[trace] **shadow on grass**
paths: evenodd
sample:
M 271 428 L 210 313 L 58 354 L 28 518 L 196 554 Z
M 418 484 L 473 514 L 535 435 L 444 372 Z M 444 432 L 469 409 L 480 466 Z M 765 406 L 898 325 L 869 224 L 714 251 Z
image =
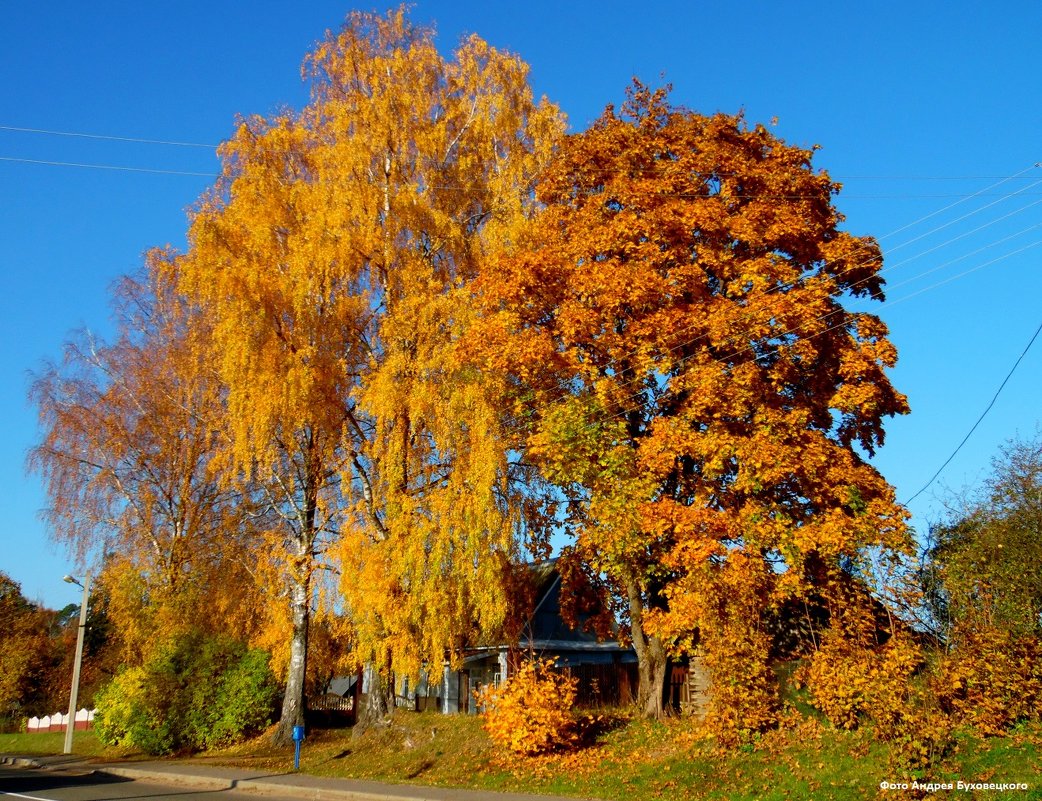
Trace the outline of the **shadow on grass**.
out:
M 427 771 L 435 765 L 435 761 L 431 759 L 424 759 L 420 764 L 406 774 L 405 778 L 410 780 L 418 777 Z
M 579 746 L 584 748 L 594 745 L 599 737 L 626 726 L 631 720 L 631 716 L 610 710 L 604 711 L 587 713 L 580 718 L 578 724 Z

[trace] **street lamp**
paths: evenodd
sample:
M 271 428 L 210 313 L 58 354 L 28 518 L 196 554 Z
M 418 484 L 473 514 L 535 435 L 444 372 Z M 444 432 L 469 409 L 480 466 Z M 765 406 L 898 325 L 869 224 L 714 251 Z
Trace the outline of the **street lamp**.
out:
M 81 604 L 70 699 L 69 712 L 64 745 L 64 754 L 72 754 L 73 734 L 74 735 L 76 710 L 81 669 L 90 582 L 90 572 L 85 575 L 82 583 L 75 578 L 69 575 L 62 577 L 65 582 L 78 585 L 84 590 Z

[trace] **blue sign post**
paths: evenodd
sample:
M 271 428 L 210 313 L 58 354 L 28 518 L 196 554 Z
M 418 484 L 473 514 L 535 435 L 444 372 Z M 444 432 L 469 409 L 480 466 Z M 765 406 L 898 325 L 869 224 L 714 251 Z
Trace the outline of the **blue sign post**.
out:
M 302 742 L 305 738 L 305 726 L 294 726 L 293 729 L 292 736 L 295 746 L 294 770 L 299 770 L 301 745 Z

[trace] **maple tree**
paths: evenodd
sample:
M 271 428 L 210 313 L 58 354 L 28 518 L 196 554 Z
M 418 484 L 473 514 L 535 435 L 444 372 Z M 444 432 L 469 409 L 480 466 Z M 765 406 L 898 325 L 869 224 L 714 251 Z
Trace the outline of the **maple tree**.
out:
M 780 141 L 765 128 L 722 113 L 708 117 L 670 105 L 665 91 L 634 84 L 620 113 L 610 106 L 588 131 L 569 137 L 537 183 L 541 212 L 504 247 L 480 280 L 485 317 L 474 350 L 505 375 L 515 390 L 506 413 L 518 430 L 518 444 L 569 497 L 573 549 L 613 582 L 626 607 L 640 674 L 638 706 L 647 714 L 660 714 L 667 655 L 703 649 L 715 680 L 741 682 L 747 672 L 761 700 L 727 718 L 735 729 L 758 728 L 771 722 L 763 611 L 847 571 L 866 547 L 907 548 L 905 517 L 890 487 L 864 457 L 884 441 L 883 420 L 908 408 L 885 374 L 897 359 L 885 326 L 875 315 L 852 309 L 852 299 L 882 299 L 881 256 L 875 241 L 843 232 L 831 197 L 840 187 L 811 165 L 812 152 Z
M 456 355 L 456 343 L 473 314 L 468 285 L 490 241 L 506 238 L 531 206 L 530 183 L 562 128 L 556 108 L 533 102 L 524 63 L 475 37 L 464 39 L 450 61 L 437 53 L 431 30 L 412 25 L 401 8 L 384 16 L 355 13 L 308 56 L 303 70 L 312 81 L 312 99 L 302 112 L 245 120 L 222 149 L 223 178 L 193 213 L 188 250 L 174 265 L 180 288 L 212 320 L 215 363 L 226 388 L 231 461 L 242 475 L 260 483 L 284 524 L 273 532 L 291 599 L 293 634 L 281 733 L 301 721 L 309 613 L 315 570 L 335 559 L 357 660 L 414 674 L 424 660 L 437 665 L 478 630 L 493 630 L 502 622 L 504 601 L 499 574 L 512 551 L 513 517 L 494 385 Z

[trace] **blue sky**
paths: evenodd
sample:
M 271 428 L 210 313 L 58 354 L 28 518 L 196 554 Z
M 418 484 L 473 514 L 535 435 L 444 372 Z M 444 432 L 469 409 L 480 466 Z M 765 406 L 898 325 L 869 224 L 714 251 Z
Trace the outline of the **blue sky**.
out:
M 574 130 L 583 130 L 609 102 L 619 103 L 631 78 L 674 84 L 673 101 L 702 112 L 743 110 L 751 123 L 776 119 L 775 133 L 793 144 L 822 146 L 814 162 L 845 184 L 837 202 L 850 232 L 878 236 L 887 258 L 890 302 L 876 310 L 889 324 L 901 357 L 892 381 L 911 398 L 912 415 L 890 422 L 887 444 L 874 462 L 907 499 L 940 467 L 988 403 L 1042 319 L 1042 171 L 1042 110 L 1037 38 L 1042 16 L 1039 2 L 821 3 L 419 2 L 412 18 L 436 23 L 443 50 L 472 31 L 530 63 L 534 88 L 562 106 Z M 0 31 L 0 389 L 0 484 L 7 492 L 0 532 L 0 569 L 21 583 L 26 596 L 56 608 L 78 600 L 77 589 L 60 581 L 76 565 L 52 542 L 36 513 L 45 504 L 38 481 L 24 474 L 24 455 L 37 436 L 34 412 L 25 401 L 30 373 L 60 356 L 62 343 L 75 327 L 109 332 L 107 293 L 112 280 L 139 267 L 142 252 L 151 246 L 184 243 L 185 211 L 208 185 L 212 174 L 218 165 L 211 149 L 24 132 L 20 128 L 215 145 L 230 134 L 236 114 L 266 113 L 305 102 L 298 65 L 325 29 L 338 27 L 351 7 L 334 2 L 72 2 L 61 0 L 45 4 L 8 4 Z M 1042 413 L 1042 340 L 1028 353 L 986 419 L 937 482 L 911 505 L 916 526 L 924 529 L 943 514 L 950 491 L 980 481 L 999 446 L 1010 437 L 1034 435 Z M 155 170 L 164 173 L 28 163 L 24 160 Z

